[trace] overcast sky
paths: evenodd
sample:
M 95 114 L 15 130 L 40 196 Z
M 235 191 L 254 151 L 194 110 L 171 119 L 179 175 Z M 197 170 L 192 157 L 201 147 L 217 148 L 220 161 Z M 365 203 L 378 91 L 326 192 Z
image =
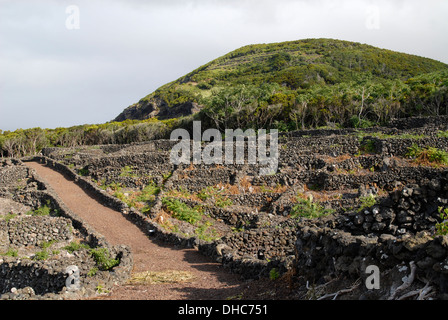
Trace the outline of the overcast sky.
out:
M 448 0 L 397 0 L 393 1 L 369 0 L 160 0 L 153 1 L 134 0 L 0 0 L 0 130 L 39 127 L 46 128 L 65 127 L 89 123 L 102 123 L 112 120 L 125 108 L 164 84 L 176 79 L 209 61 L 247 44 L 278 42 L 311 38 L 330 38 L 360 42 L 388 49 L 419 55 L 448 63 Z

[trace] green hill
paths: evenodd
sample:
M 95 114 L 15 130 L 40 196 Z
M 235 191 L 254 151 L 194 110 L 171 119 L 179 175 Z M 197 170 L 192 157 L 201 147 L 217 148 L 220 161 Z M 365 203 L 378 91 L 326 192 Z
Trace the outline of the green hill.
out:
M 0 156 L 18 157 L 35 154 L 45 147 L 75 147 L 81 145 L 114 144 L 130 143 L 170 137 L 172 130 L 180 127 L 191 128 L 191 120 L 202 120 L 202 128 L 234 129 L 239 128 L 269 129 L 274 128 L 284 131 L 322 127 L 366 127 L 386 124 L 392 119 L 414 116 L 433 116 L 448 115 L 448 65 L 429 59 L 351 42 L 326 39 L 309 39 L 289 42 L 245 46 L 216 59 L 180 78 L 159 88 L 122 112 L 114 121 L 102 124 L 83 125 L 66 128 L 47 129 L 33 128 L 22 130 L 0 132 Z
M 271 125 L 276 121 L 282 125 L 296 128 L 334 124 L 352 124 L 356 126 L 371 122 L 386 122 L 389 118 L 412 115 L 446 113 L 446 94 L 448 65 L 431 59 L 374 47 L 369 45 L 352 42 L 328 39 L 308 39 L 296 41 L 268 44 L 249 45 L 231 52 L 204 65 L 184 76 L 159 88 L 122 112 L 115 120 L 158 118 L 163 119 L 176 118 L 198 113 L 202 120 L 210 120 L 215 125 L 254 127 Z M 433 93 L 440 94 L 445 104 L 432 108 Z

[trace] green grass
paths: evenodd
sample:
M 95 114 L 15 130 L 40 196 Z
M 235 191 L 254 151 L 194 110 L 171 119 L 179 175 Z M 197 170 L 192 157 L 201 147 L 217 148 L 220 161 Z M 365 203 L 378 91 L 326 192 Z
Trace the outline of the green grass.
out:
M 68 245 L 63 248 L 71 253 L 72 253 L 79 250 L 84 248 L 85 249 L 90 250 L 90 246 L 89 246 L 86 244 L 79 243 L 77 242 L 73 242 L 73 241 Z
M 421 164 L 448 165 L 448 152 L 439 149 L 434 147 L 430 147 L 422 148 L 415 144 L 413 144 L 410 148 L 409 146 L 406 156 L 414 159 L 415 162 Z
M 198 198 L 204 201 L 209 200 L 207 199 L 212 199 L 214 200 L 214 204 L 219 207 L 224 208 L 233 204 L 232 200 L 222 194 L 223 192 L 218 188 L 213 186 L 209 186 L 201 190 L 197 195 Z
M 173 217 L 179 220 L 184 221 L 191 224 L 195 226 L 195 234 L 199 239 L 207 241 L 211 241 L 219 238 L 218 232 L 213 227 L 213 223 L 210 221 L 204 221 L 204 215 L 202 212 L 201 208 L 196 207 L 194 208 L 189 207 L 188 205 L 176 199 L 172 199 L 167 197 L 163 197 L 162 202 L 163 206 L 171 213 Z
M 120 261 L 111 257 L 108 248 L 91 248 L 89 245 L 71 241 L 71 243 L 63 248 L 71 253 L 83 249 L 87 250 L 91 255 L 97 264 L 98 268 L 94 268 L 90 271 L 88 275 L 92 276 L 92 275 L 96 274 L 97 270 L 107 271 L 118 265 Z
M 110 257 L 110 254 L 107 248 L 95 248 L 90 250 L 90 252 L 100 270 L 106 271 L 111 269 L 119 264 L 119 259 L 114 259 Z
M 11 221 L 10 220 L 15 218 L 18 215 L 14 213 L 8 213 L 8 214 L 1 216 L 0 216 L 3 220 L 7 221 Z
M 8 250 L 4 253 L 0 254 L 1 255 L 3 256 L 16 257 L 18 256 L 18 250 L 13 248 L 8 248 Z
M 308 197 L 306 200 L 298 196 L 297 199 L 298 203 L 291 209 L 290 216 L 293 218 L 317 218 L 329 215 L 335 212 L 331 209 L 326 209 L 319 203 L 313 201 L 312 197 Z
M 360 197 L 359 200 L 360 204 L 359 211 L 369 208 L 375 205 L 377 200 L 376 201 L 376 196 L 375 196 L 371 194 L 369 195 Z
M 50 215 L 54 216 L 58 216 L 59 212 L 57 209 L 51 209 L 50 204 L 51 203 L 50 200 L 47 200 L 45 204 L 38 208 L 30 211 L 26 212 L 27 215 L 36 216 L 46 216 Z
M 129 166 L 126 166 L 122 168 L 119 176 L 122 177 L 135 177 L 138 176 L 134 173 L 133 172 L 133 167 Z
M 440 223 L 436 223 L 435 228 L 436 226 L 436 235 L 448 235 L 448 208 L 439 207 L 438 209 L 439 215 L 442 221 Z

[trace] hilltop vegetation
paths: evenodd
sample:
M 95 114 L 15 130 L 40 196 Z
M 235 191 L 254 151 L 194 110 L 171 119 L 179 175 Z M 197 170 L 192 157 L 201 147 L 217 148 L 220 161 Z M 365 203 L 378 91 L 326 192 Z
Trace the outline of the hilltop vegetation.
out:
M 232 127 L 265 127 L 274 125 L 284 130 L 332 125 L 347 126 L 367 126 L 376 123 L 383 124 L 392 118 L 419 115 L 433 115 L 446 114 L 448 66 L 438 61 L 352 42 L 327 39 L 310 39 L 297 41 L 269 44 L 249 45 L 229 53 L 156 90 L 125 110 L 116 120 L 152 117 L 165 118 L 167 114 L 175 115 L 181 105 L 195 103 L 203 107 L 198 116 L 203 121 L 210 121 L 209 125 Z
M 112 123 L 76 126 L 68 128 L 47 129 L 35 128 L 23 130 L 0 132 L 0 156 L 20 156 L 33 154 L 48 146 L 59 146 L 70 147 L 82 145 L 131 143 L 160 138 L 168 138 L 171 131 L 178 127 L 190 127 L 190 121 L 201 120 L 204 127 L 227 128 L 275 128 L 284 131 L 322 127 L 350 127 L 361 128 L 386 124 L 392 119 L 413 116 L 429 116 L 448 115 L 448 65 L 434 60 L 378 48 L 363 44 L 345 41 L 326 39 L 310 39 L 297 41 L 245 46 L 216 59 L 180 78 L 161 87 L 126 109 Z

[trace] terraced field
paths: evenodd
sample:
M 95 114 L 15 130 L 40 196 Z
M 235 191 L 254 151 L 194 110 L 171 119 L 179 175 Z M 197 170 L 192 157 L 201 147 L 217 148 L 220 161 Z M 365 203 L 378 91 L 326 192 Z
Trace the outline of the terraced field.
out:
M 448 239 L 443 231 L 445 221 L 441 215 L 448 207 L 448 158 L 447 117 L 398 120 L 388 127 L 363 129 L 329 129 L 298 131 L 279 135 L 279 167 L 277 173 L 265 176 L 258 175 L 258 165 L 172 165 L 169 160 L 170 151 L 176 141 L 161 140 L 129 145 L 108 145 L 44 149 L 43 155 L 35 158 L 54 166 L 56 170 L 75 175 L 79 185 L 98 194 L 108 206 L 118 210 L 157 239 L 183 247 L 195 248 L 223 265 L 227 271 L 241 275 L 243 279 L 287 279 L 290 296 L 298 299 L 339 297 L 349 299 L 445 298 Z M 370 264 L 380 269 L 381 289 L 368 289 L 365 281 L 369 274 L 365 271 Z M 414 280 L 403 286 L 403 277 L 412 275 Z
M 399 122 L 385 128 L 299 131 L 281 135 L 279 146 L 279 169 L 275 175 L 258 176 L 258 165 L 171 165 L 168 154 L 176 141 L 152 141 L 142 144 L 86 147 L 75 149 L 46 149 L 43 155 L 66 165 L 86 178 L 104 192 L 123 201 L 133 212 L 137 212 L 151 222 L 161 234 L 168 234 L 180 244 L 196 247 L 205 254 L 214 257 L 231 271 L 241 274 L 245 278 L 276 277 L 301 266 L 296 276 L 306 270 L 298 259 L 297 237 L 304 224 L 330 220 L 334 227 L 355 236 L 363 236 L 378 241 L 378 237 L 386 235 L 398 240 L 424 232 L 434 233 L 436 223 L 440 223 L 438 208 L 442 207 L 447 198 L 446 179 L 447 163 L 442 160 L 430 160 L 425 152 L 432 149 L 443 155 L 448 149 L 446 118 L 428 120 L 417 119 Z M 407 188 L 414 190 L 428 184 L 436 185 L 435 190 L 428 189 L 419 203 L 402 204 L 388 203 L 392 196 L 400 198 L 398 194 Z M 411 153 L 413 146 L 424 153 L 419 156 Z M 313 270 L 314 281 L 322 281 L 323 274 L 315 274 Z M 438 201 L 431 204 L 429 195 Z M 376 206 L 375 215 L 368 211 Z

